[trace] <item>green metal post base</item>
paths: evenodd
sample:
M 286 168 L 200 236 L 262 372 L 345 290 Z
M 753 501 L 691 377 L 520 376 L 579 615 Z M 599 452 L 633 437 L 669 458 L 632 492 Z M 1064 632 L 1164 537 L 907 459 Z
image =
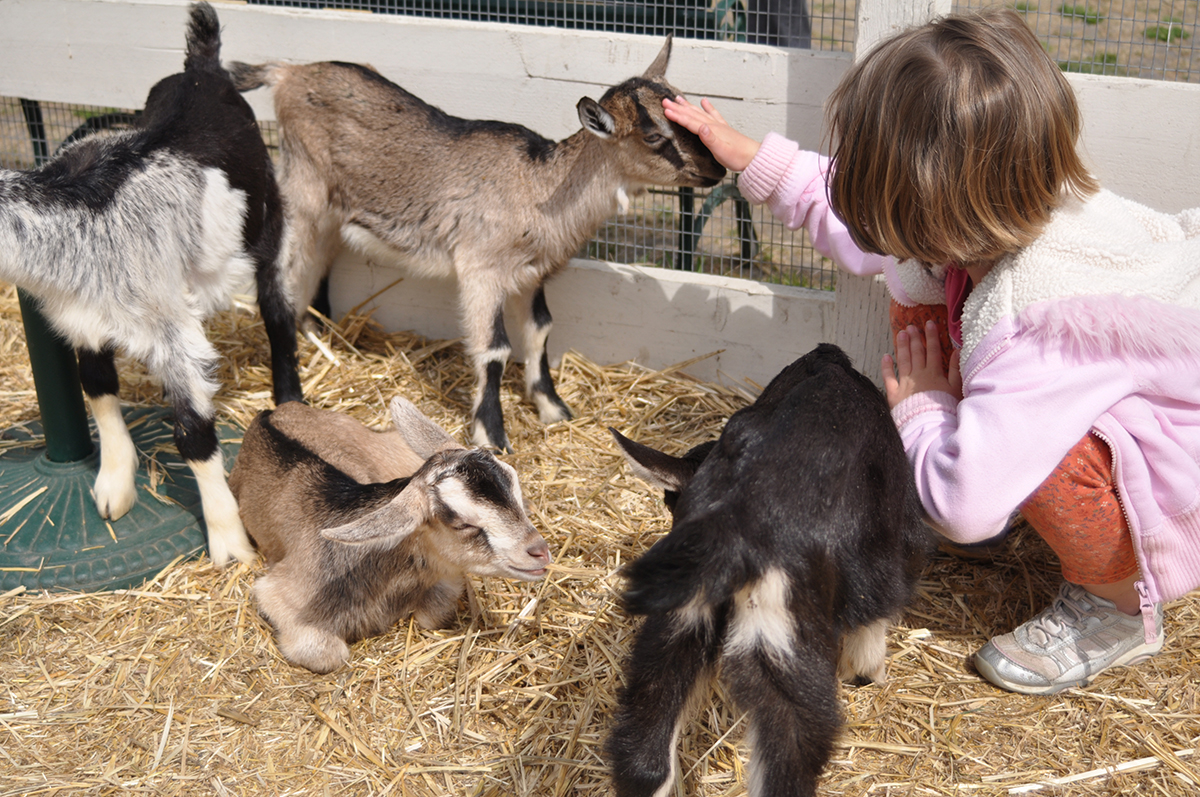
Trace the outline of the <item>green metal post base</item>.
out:
M 199 496 L 191 471 L 177 454 L 168 410 L 149 408 L 127 408 L 124 416 L 140 458 L 136 478 L 138 501 L 128 513 L 114 522 L 100 517 L 91 494 L 98 467 L 97 452 L 73 462 L 53 462 L 47 457 L 41 422 L 31 422 L 0 433 L 0 567 L 0 593 L 23 585 L 29 589 L 112 590 L 140 585 L 177 557 L 195 557 L 207 547 Z M 217 426 L 227 466 L 240 448 L 241 431 L 231 426 Z

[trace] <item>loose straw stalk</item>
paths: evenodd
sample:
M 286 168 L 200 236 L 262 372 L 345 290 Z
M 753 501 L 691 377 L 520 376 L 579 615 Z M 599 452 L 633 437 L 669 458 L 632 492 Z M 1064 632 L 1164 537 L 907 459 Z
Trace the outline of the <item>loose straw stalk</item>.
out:
M 504 412 L 530 514 L 553 548 L 556 564 L 539 584 L 477 578 L 452 627 L 430 632 L 408 622 L 353 647 L 351 665 L 323 677 L 290 666 L 278 656 L 269 626 L 254 612 L 252 590 L 262 565 L 215 571 L 207 559 L 173 563 L 149 584 L 119 592 L 80 594 L 9 590 L 0 595 L 0 795 L 144 793 L 179 795 L 387 794 L 408 797 L 607 797 L 604 749 L 635 624 L 619 607 L 620 567 L 643 553 L 670 525 L 659 493 L 632 476 L 609 438 L 608 426 L 676 454 L 710 438 L 747 399 L 745 387 L 696 383 L 682 366 L 661 373 L 632 364 L 601 365 L 568 351 L 554 375 L 577 419 L 545 427 L 524 399 L 520 365 L 510 365 L 501 389 Z M 992 560 L 934 559 L 911 606 L 889 637 L 889 679 L 886 684 L 842 689 L 847 726 L 820 788 L 823 795 L 1001 794 L 1024 783 L 1053 789 L 1056 795 L 1181 794 L 1200 713 L 1200 598 L 1192 596 L 1166 607 L 1167 646 L 1156 658 L 1050 699 L 1006 694 L 979 680 L 968 662 L 987 637 L 1022 623 L 1051 600 L 1061 579 L 1052 555 L 1024 525 Z M 466 441 L 474 377 L 459 343 L 384 333 L 365 316 L 354 315 L 300 342 L 301 377 L 313 405 L 342 411 L 374 426 L 386 423 L 386 403 L 396 393 L 408 397 L 458 439 Z M 700 701 L 677 746 L 683 793 L 700 797 L 741 797 L 747 776 L 746 724 L 718 685 Z M 248 304 L 215 317 L 208 332 L 222 355 L 216 403 L 221 420 L 243 425 L 271 403 L 267 340 L 257 315 Z M 0 290 L 0 422 L 4 429 L 39 416 L 14 291 Z M 121 359 L 122 395 L 128 403 L 161 404 L 161 390 L 137 363 Z

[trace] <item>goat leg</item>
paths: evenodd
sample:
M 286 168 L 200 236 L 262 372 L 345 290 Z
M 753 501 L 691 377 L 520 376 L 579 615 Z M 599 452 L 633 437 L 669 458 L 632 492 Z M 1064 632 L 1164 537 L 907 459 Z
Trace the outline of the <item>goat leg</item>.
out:
M 883 683 L 886 679 L 886 634 L 890 623 L 888 619 L 884 618 L 850 630 L 844 635 L 838 669 L 838 678 L 859 685 L 870 683 Z
M 522 304 L 527 313 L 524 322 L 525 353 L 526 357 L 525 370 L 526 395 L 537 405 L 540 421 L 547 424 L 572 419 L 572 412 L 558 395 L 550 372 L 547 342 L 552 325 L 552 318 L 546 302 L 543 284 L 539 284 L 531 296 L 521 296 Z
M 185 327 L 164 329 L 162 333 L 178 345 L 163 348 L 172 360 L 148 363 L 152 372 L 157 372 L 173 400 L 175 413 L 174 438 L 179 454 L 192 471 L 196 479 L 207 534 L 210 557 L 218 567 L 223 567 L 233 558 L 246 562 L 255 561 L 256 554 L 240 518 L 237 503 L 227 483 L 222 454 L 216 434 L 212 399 L 216 386 L 207 376 L 213 369 L 217 356 L 199 323 Z
M 273 179 L 269 177 L 269 189 L 267 193 L 267 213 L 258 239 L 250 248 L 255 264 L 255 273 L 258 303 L 270 344 L 274 401 L 277 405 L 289 401 L 303 401 L 298 365 L 296 337 L 296 313 L 288 299 L 283 273 L 279 262 L 283 231 L 283 205 Z
M 489 297 L 476 295 L 462 286 L 464 313 L 468 325 L 467 338 L 468 352 L 473 362 L 476 376 L 476 385 L 473 407 L 472 435 L 476 445 L 492 447 L 506 453 L 513 453 L 504 428 L 503 412 L 500 400 L 500 389 L 503 372 L 512 350 L 503 318 L 504 298 L 499 294 Z M 488 304 L 492 311 L 480 313 L 475 311 Z M 484 319 L 491 319 L 490 330 Z
M 833 659 L 811 644 L 794 645 L 790 652 L 760 644 L 725 655 L 722 661 L 723 678 L 738 706 L 748 712 L 750 723 L 748 738 L 751 748 L 750 777 L 747 790 L 749 797 L 813 797 L 816 784 L 832 752 L 834 741 L 841 725 L 841 711 L 837 696 L 837 683 Z
M 104 518 L 115 520 L 125 515 L 136 502 L 135 476 L 138 462 L 137 452 L 122 415 L 119 397 L 119 379 L 115 365 L 115 352 L 110 346 L 98 351 L 86 348 L 77 349 L 81 385 L 88 400 L 100 439 L 100 465 L 93 492 L 98 512 Z
M 657 797 L 665 794 L 678 775 L 675 748 L 692 699 L 710 681 L 718 650 L 711 627 L 705 622 L 684 624 L 678 614 L 650 615 L 637 635 L 627 670 L 627 683 L 621 694 L 616 724 L 606 746 L 612 763 L 613 783 L 617 797 Z

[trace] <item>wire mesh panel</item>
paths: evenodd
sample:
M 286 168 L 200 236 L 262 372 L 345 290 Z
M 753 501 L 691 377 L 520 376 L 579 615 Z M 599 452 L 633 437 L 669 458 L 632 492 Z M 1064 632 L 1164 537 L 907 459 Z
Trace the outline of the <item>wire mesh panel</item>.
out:
M 384 13 L 654 35 L 671 33 L 682 38 L 700 38 L 832 51 L 849 51 L 853 48 L 855 0 L 634 0 L 630 2 L 549 2 L 537 0 L 250 0 L 251 4 L 359 10 Z M 652 191 L 633 199 L 628 212 L 609 221 L 579 255 L 613 262 L 652 265 L 832 290 L 837 268 L 814 251 L 805 233 L 788 231 L 762 208 L 750 208 L 738 194 L 733 176 L 712 191 Z
M 604 0 L 598 2 L 566 0 L 555 2 L 548 0 L 248 0 L 251 4 L 295 7 L 358 10 L 438 18 L 459 19 L 653 35 L 672 33 L 683 38 L 705 38 L 805 48 L 849 50 L 853 40 L 853 2 L 808 2 L 804 0 Z
M 17 169 L 31 169 L 46 161 L 67 141 L 97 130 L 127 128 L 137 116 L 135 111 L 102 107 L 38 102 L 34 100 L 0 97 L 0 168 Z
M 548 2 L 544 0 L 250 0 L 252 4 L 314 8 L 328 8 L 593 30 L 727 40 L 826 50 L 853 50 L 855 0 L 632 0 L 628 2 Z M 627 212 L 610 220 L 579 255 L 624 263 L 646 264 L 828 290 L 834 287 L 837 271 L 833 263 L 815 253 L 805 233 L 786 230 L 762 207 L 750 207 L 737 191 L 734 176 L 712 190 L 653 190 L 633 199 Z M 1195 58 L 1200 0 L 1018 0 L 1015 5 L 1064 71 L 1200 82 L 1200 59 Z M 48 156 L 79 126 L 107 127 L 132 112 L 112 109 L 48 104 L 0 98 L 0 167 L 28 168 Z M 966 0 L 955 5 L 957 11 L 1012 4 L 981 0 Z M 262 125 L 269 147 L 278 140 L 274 124 Z M 759 137 L 768 131 L 745 131 Z
M 831 290 L 835 287 L 836 265 L 815 252 L 805 232 L 788 230 L 762 206 L 751 206 L 737 194 L 733 177 L 709 191 L 652 189 L 632 201 L 628 211 L 607 221 L 579 255 L 614 262 L 665 267 L 795 286 Z
M 1200 83 L 1200 57 L 1195 50 L 1200 43 L 1200 0 L 1021 0 L 1014 3 L 999 3 L 986 0 L 969 0 L 956 5 L 956 10 L 1001 6 L 1015 7 L 1022 15 L 1063 71 Z

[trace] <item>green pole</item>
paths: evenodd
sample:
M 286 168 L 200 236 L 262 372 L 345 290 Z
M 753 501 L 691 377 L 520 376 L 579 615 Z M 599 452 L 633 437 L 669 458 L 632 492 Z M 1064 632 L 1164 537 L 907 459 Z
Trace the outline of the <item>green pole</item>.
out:
M 75 353 L 49 326 L 47 321 L 40 311 L 38 299 L 22 291 L 17 291 L 26 336 L 26 340 L 46 442 L 46 456 L 51 462 L 62 463 L 79 461 L 92 454 L 93 446 L 79 376 Z

